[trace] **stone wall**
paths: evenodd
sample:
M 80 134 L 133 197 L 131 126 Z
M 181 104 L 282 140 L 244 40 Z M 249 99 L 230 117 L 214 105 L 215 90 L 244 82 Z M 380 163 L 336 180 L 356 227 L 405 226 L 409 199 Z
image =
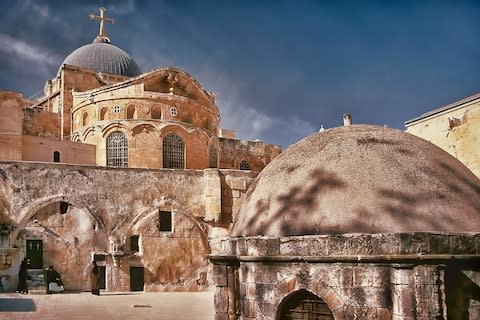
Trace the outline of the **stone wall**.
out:
M 451 108 L 443 112 L 440 112 L 419 120 L 406 123 L 407 132 L 413 134 L 431 142 L 449 153 L 462 162 L 480 178 L 480 154 L 477 137 L 480 135 L 480 102 L 478 98 Z
M 24 100 L 22 94 L 16 92 L 4 91 L 0 91 L 0 109 L 2 113 L 2 117 L 0 117 L 0 160 L 21 160 L 22 140 L 21 136 L 22 132 L 22 127 L 24 118 L 23 109 Z
M 254 173 L 213 169 L 201 170 L 166 170 L 118 169 L 58 164 L 7 162 L 0 162 L 0 222 L 14 228 L 9 237 L 14 240 L 12 247 L 0 249 L 11 251 L 12 265 L 0 273 L 10 276 L 13 288 L 17 277 L 18 267 L 26 252 L 25 241 L 29 239 L 43 240 L 43 266 L 53 265 L 62 275 L 67 290 L 89 290 L 88 272 L 94 255 L 105 256 L 106 286 L 107 290 L 129 291 L 130 287 L 131 267 L 144 268 L 144 289 L 148 291 L 197 291 L 211 288 L 211 270 L 206 256 L 210 251 L 208 237 L 213 233 L 222 233 L 228 225 L 221 226 L 216 221 L 225 221 L 221 210 L 223 202 L 234 203 L 225 199 L 226 193 L 220 189 L 227 186 L 220 181 L 234 181 L 245 189 L 252 180 Z M 161 212 L 171 213 L 171 230 L 160 230 Z M 130 248 L 132 235 L 138 237 L 139 251 Z
M 353 234 L 274 238 L 262 237 L 210 239 L 212 253 L 209 257 L 214 265 L 216 319 L 279 319 L 278 309 L 293 294 L 301 290 L 311 292 L 324 301 L 335 319 L 474 319 L 478 312 L 480 268 L 480 234 L 442 234 L 412 233 L 408 234 L 375 234 L 369 235 Z M 459 283 L 463 284 L 462 290 L 457 287 Z
M 220 148 L 220 159 L 219 168 L 225 168 L 240 169 L 240 162 L 245 161 L 248 163 L 249 169 L 254 171 L 259 172 L 278 155 L 281 153 L 281 148 L 277 145 L 267 144 L 260 141 L 251 141 L 223 138 L 219 138 Z

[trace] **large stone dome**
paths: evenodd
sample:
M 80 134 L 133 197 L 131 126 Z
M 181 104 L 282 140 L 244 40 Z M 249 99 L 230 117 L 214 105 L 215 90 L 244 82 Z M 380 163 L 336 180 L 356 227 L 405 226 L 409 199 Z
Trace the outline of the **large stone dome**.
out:
M 445 232 L 480 232 L 480 181 L 472 172 L 456 159 L 431 143 L 402 131 L 375 126 L 354 125 L 331 129 L 309 136 L 289 148 L 266 167 L 250 187 L 239 211 L 232 232 L 232 236 L 282 236 L 345 233 Z
M 82 46 L 74 51 L 66 57 L 62 64 L 71 65 L 94 70 L 96 72 L 102 72 L 125 76 L 133 77 L 141 74 L 141 70 L 133 59 L 123 50 L 107 42 L 96 42 Z

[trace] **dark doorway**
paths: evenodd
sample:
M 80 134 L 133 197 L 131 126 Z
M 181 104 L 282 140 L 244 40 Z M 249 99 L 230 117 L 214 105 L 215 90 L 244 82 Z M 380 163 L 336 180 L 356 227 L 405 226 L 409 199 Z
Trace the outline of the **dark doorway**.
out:
M 100 283 L 99 288 L 102 289 L 106 289 L 106 266 L 99 266 L 100 272 Z
M 42 240 L 26 240 L 26 257 L 31 260 L 30 261 L 30 265 L 27 267 L 30 269 L 43 269 L 43 244 Z
M 314 294 L 306 290 L 299 290 L 286 297 L 281 303 L 277 312 L 277 320 L 333 320 L 334 318 L 332 313 L 324 301 Z
M 54 151 L 53 156 L 53 162 L 60 162 L 60 152 L 58 151 Z
M 143 291 L 144 289 L 144 268 L 142 267 L 130 267 L 130 290 L 133 291 Z

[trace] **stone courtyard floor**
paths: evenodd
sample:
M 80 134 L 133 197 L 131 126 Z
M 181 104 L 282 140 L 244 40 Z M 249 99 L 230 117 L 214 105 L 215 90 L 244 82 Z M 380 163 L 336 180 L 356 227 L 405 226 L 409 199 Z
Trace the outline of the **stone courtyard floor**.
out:
M 160 293 L 130 292 L 101 292 L 101 296 L 95 296 L 86 291 L 77 293 L 66 293 L 46 295 L 34 294 L 23 295 L 16 293 L 0 293 L 0 320 L 15 319 L 55 320 L 72 319 L 133 319 L 138 320 L 142 319 L 191 320 L 214 320 L 213 292 L 202 292 L 188 293 L 184 292 Z

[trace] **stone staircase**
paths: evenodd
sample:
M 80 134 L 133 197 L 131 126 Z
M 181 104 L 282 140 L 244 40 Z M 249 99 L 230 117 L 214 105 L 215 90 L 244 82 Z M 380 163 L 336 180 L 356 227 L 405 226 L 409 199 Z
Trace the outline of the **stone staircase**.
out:
M 42 269 L 28 269 L 27 272 L 28 276 L 27 279 L 27 283 L 30 295 L 31 294 L 46 294 L 45 277 L 44 270 Z

